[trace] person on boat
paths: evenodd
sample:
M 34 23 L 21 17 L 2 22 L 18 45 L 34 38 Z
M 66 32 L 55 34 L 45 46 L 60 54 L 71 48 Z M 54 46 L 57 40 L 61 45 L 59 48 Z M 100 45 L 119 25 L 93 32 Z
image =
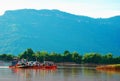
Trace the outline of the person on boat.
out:
M 37 61 L 36 64 L 36 66 L 40 66 L 40 62 Z
M 36 66 L 37 65 L 36 60 L 34 63 L 33 61 L 33 66 Z
M 28 61 L 27 64 L 27 66 L 33 66 L 33 61 Z
M 18 63 L 18 59 L 16 58 L 14 58 L 11 65 L 14 66 Z

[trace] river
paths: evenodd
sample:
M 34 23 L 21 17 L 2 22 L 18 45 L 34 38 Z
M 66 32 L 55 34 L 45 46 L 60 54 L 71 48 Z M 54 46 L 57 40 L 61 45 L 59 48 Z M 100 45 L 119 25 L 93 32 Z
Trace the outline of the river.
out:
M 0 66 L 0 81 L 120 81 L 120 72 L 106 71 L 108 72 L 104 71 L 98 71 L 93 67 L 64 67 L 66 66 L 62 67 L 58 67 L 58 69 L 54 70 L 40 70 L 36 69 L 38 70 L 32 69 L 10 69 L 6 66 Z

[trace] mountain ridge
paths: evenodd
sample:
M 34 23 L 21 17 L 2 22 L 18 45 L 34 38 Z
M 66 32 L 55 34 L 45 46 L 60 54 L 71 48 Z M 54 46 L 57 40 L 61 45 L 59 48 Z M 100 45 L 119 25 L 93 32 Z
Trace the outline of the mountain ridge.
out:
M 63 52 L 64 50 L 77 51 L 81 53 L 91 52 L 95 52 L 104 53 L 110 52 L 116 55 L 117 54 L 118 56 L 120 52 L 119 48 L 120 44 L 119 43 L 120 39 L 119 32 L 120 26 L 119 19 L 120 21 L 120 16 L 116 16 L 108 18 L 93 18 L 85 16 L 80 16 L 72 14 L 71 14 L 57 10 L 42 10 L 26 9 L 22 9 L 20 10 L 6 11 L 4 15 L 0 16 L 0 50 L 0 54 L 3 53 L 10 53 L 17 54 L 23 52 L 26 48 L 31 48 L 35 50 L 43 50 L 50 51 Z

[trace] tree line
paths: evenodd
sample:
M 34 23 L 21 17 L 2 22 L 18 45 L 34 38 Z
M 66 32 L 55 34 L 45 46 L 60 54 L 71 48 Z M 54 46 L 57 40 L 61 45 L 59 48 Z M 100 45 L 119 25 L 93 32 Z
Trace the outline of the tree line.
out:
M 110 53 L 104 55 L 97 53 L 87 53 L 83 55 L 82 55 L 77 52 L 72 52 L 72 53 L 67 50 L 63 52 L 65 53 L 60 54 L 60 53 L 53 52 L 49 53 L 46 51 L 39 51 L 35 52 L 30 48 L 27 49 L 23 52 L 17 56 L 15 56 L 12 54 L 1 54 L 0 56 L 0 60 L 7 61 L 11 61 L 15 58 L 23 59 L 22 58 L 29 60 L 27 61 L 37 61 L 35 60 L 42 62 L 45 60 L 50 61 L 54 61 L 55 63 L 68 62 L 73 62 L 78 64 L 82 64 L 80 63 L 85 64 L 119 64 L 120 62 L 120 56 L 115 57 Z

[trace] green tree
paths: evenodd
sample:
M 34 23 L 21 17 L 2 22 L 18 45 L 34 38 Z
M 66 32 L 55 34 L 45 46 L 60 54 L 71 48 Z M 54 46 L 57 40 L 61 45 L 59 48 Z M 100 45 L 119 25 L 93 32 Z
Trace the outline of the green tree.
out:
M 48 60 L 49 56 L 47 51 L 41 51 L 39 55 L 39 60 L 42 62 L 46 60 Z
M 11 54 L 1 54 L 0 56 L 0 60 L 7 61 L 12 61 L 15 56 Z
M 114 56 L 110 53 L 107 54 L 102 57 L 102 64 L 112 64 L 114 62 L 113 57 Z
M 23 52 L 24 53 L 19 54 L 20 59 L 24 58 L 25 59 L 30 60 L 34 60 L 33 54 L 34 54 L 33 50 L 30 48 L 28 48 L 28 49 Z
M 83 62 L 86 63 L 87 63 L 100 64 L 101 62 L 101 55 L 97 53 L 88 53 L 84 55 L 83 58 Z
M 33 53 L 33 57 L 37 60 L 35 61 L 40 61 L 40 51 L 38 51 L 34 54 Z
M 61 54 L 58 54 L 54 52 L 51 52 L 49 56 L 51 61 L 58 62 L 62 62 L 62 58 Z
M 65 62 L 73 62 L 72 58 L 72 54 L 68 51 L 66 51 L 68 50 L 64 51 L 64 59 L 63 57 L 64 61 Z
M 120 64 L 120 56 L 116 57 L 115 57 L 113 62 L 115 63 L 113 64 Z
M 79 63 L 79 65 L 82 61 L 82 57 L 79 53 L 75 52 L 73 52 L 72 55 L 72 59 L 75 63 Z

